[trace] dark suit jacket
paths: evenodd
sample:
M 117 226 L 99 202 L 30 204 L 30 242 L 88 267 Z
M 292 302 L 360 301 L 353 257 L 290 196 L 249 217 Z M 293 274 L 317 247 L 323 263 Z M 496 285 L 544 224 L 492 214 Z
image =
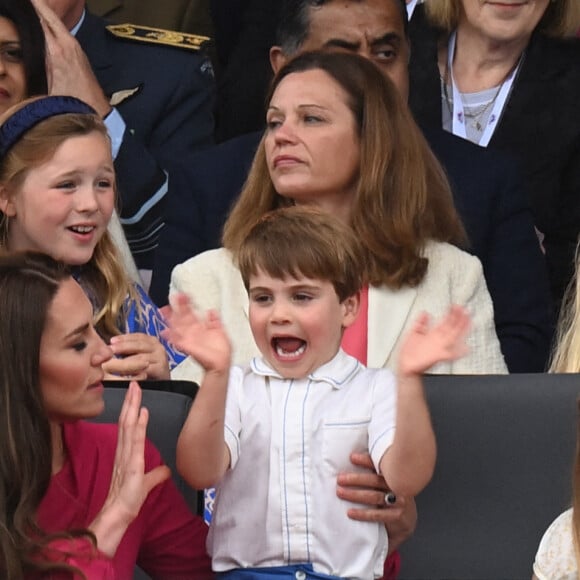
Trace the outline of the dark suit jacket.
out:
M 451 181 L 458 210 L 464 222 L 471 244 L 468 250 L 480 258 L 494 306 L 497 332 L 510 372 L 543 372 L 547 358 L 553 325 L 552 310 L 544 261 L 532 224 L 531 214 L 514 165 L 509 160 L 439 130 L 425 132 L 430 145 L 446 169 Z M 168 210 L 166 228 L 162 233 L 155 264 L 150 296 L 160 305 L 166 304 L 171 271 L 175 265 L 202 251 L 220 246 L 221 229 L 230 207 L 241 190 L 260 138 L 259 132 L 236 138 L 200 153 L 185 162 L 174 174 L 177 190 L 183 196 L 180 203 L 174 195 Z
M 580 228 L 580 115 L 578 111 L 580 100 L 580 40 L 574 38 L 567 41 L 548 38 L 537 34 L 532 37 L 508 101 L 488 148 L 517 155 L 520 160 L 529 193 L 535 224 L 545 236 L 544 243 L 554 301 L 558 304 L 573 272 L 574 254 Z M 411 22 L 411 39 L 412 47 L 410 69 L 410 106 L 418 122 L 423 126 L 441 127 L 441 103 L 439 73 L 437 65 L 437 41 L 442 33 L 426 24 L 423 7 L 418 6 Z
M 213 81 L 206 57 L 189 50 L 139 42 L 116 37 L 106 29 L 105 21 L 87 12 L 83 23 L 76 37 L 87 56 L 101 86 L 108 97 L 117 91 L 138 88 L 136 93 L 116 106 L 126 124 L 124 138 L 115 163 L 120 201 L 120 216 L 133 254 L 139 267 L 152 267 L 153 253 L 163 221 L 163 205 L 166 177 L 178 159 L 212 143 L 213 123 Z
M 218 76 L 218 89 L 216 103 L 216 140 L 219 142 L 263 128 L 265 124 L 265 99 L 269 84 L 273 74 L 269 60 L 269 50 L 276 43 L 275 35 L 281 8 L 282 0 L 212 0 L 211 8 L 220 68 Z

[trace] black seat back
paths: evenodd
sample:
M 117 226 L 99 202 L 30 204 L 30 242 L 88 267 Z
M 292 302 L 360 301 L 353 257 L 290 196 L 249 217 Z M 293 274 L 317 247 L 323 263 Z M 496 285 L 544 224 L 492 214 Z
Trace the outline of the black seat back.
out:
M 419 518 L 416 532 L 402 547 L 402 579 L 514 579 L 531 577 L 533 560 L 540 538 L 553 519 L 570 505 L 572 489 L 572 467 L 575 450 L 577 415 L 576 401 L 580 390 L 580 375 L 521 374 L 504 376 L 434 376 L 426 378 L 426 390 L 438 442 L 438 458 L 434 478 L 417 499 Z

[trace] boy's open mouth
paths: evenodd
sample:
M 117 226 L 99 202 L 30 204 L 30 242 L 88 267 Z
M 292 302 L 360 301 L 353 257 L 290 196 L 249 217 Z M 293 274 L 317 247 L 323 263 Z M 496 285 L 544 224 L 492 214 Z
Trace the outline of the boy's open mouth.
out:
M 299 356 L 305 352 L 307 343 L 302 339 L 294 337 L 274 337 L 271 342 L 273 348 L 278 357 L 283 358 L 291 358 Z

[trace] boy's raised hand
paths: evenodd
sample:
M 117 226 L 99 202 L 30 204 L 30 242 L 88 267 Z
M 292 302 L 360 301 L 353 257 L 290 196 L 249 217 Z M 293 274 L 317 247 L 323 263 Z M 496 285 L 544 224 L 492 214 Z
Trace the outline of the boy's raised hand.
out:
M 418 318 L 404 340 L 399 355 L 398 373 L 401 377 L 422 374 L 438 362 L 457 360 L 466 354 L 468 350 L 465 340 L 470 327 L 470 317 L 462 306 L 453 305 L 442 319 L 433 326 L 427 313 L 422 313 Z
M 208 311 L 205 319 L 198 316 L 193 309 L 188 297 L 184 294 L 178 294 L 172 303 L 171 310 L 167 318 L 168 329 L 162 332 L 161 335 L 181 350 L 196 360 L 207 372 L 228 372 L 231 364 L 231 344 L 219 317 L 216 311 Z

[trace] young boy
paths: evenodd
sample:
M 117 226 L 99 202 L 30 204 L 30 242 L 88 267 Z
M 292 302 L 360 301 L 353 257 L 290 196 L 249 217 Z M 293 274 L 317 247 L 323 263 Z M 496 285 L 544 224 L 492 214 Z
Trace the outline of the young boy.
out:
M 370 370 L 339 349 L 343 332 L 356 319 L 365 269 L 361 248 L 351 229 L 331 216 L 312 209 L 292 207 L 270 213 L 254 226 L 235 258 L 250 296 L 249 321 L 262 357 L 253 358 L 248 368 L 230 367 L 231 345 L 216 313 L 210 311 L 204 321 L 196 316 L 184 296 L 178 296 L 166 336 L 180 349 L 196 359 L 207 372 L 178 441 L 176 462 L 183 477 L 195 488 L 219 485 L 208 543 L 215 571 L 227 578 L 266 578 L 285 574 L 297 579 L 339 577 L 367 579 L 380 576 L 388 547 L 383 525 L 350 520 L 335 491 L 337 473 L 351 468 L 349 454 L 369 450 L 377 471 L 382 474 L 393 493 L 412 497 L 421 491 L 431 478 L 435 462 L 435 442 L 420 375 L 438 361 L 458 359 L 464 352 L 469 320 L 463 309 L 454 306 L 440 323 L 430 328 L 426 314 L 418 320 L 400 350 L 397 379 L 388 369 Z

